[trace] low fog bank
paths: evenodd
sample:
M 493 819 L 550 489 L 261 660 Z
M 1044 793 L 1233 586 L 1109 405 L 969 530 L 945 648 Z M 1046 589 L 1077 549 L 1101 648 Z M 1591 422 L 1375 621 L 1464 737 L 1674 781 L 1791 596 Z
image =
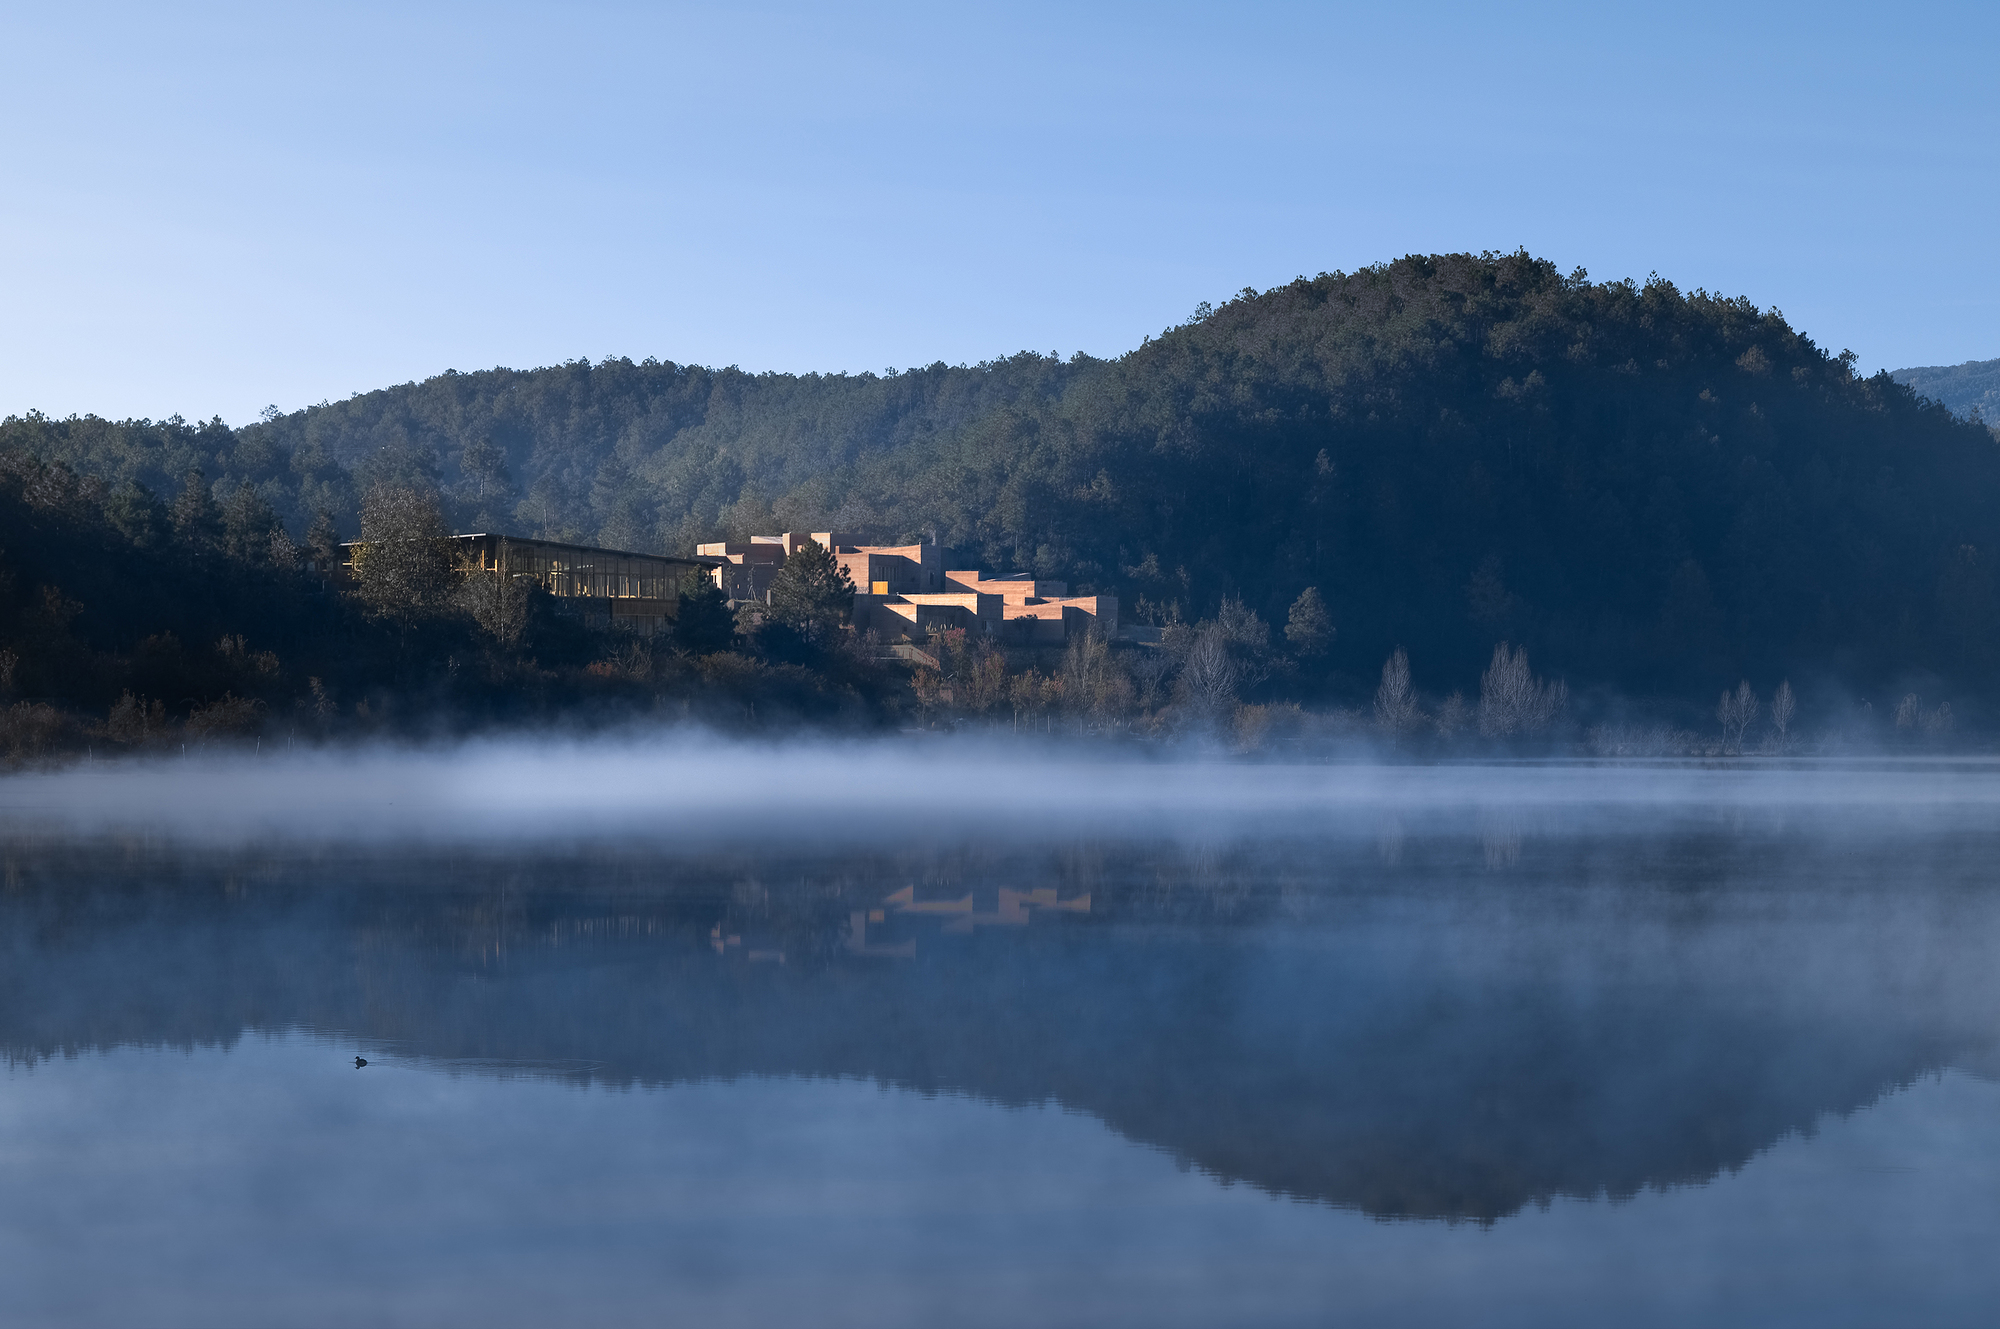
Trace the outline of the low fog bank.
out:
M 1542 835 L 1718 816 L 1825 817 L 1829 833 L 1989 826 L 2000 807 L 2000 761 L 1788 762 L 1781 765 L 1609 764 L 1583 762 L 1246 764 L 1212 756 L 1164 760 L 1094 748 L 1037 748 L 999 742 L 898 740 L 755 743 L 678 730 L 616 740 L 488 740 L 430 749 L 378 747 L 263 756 L 204 756 L 94 764 L 0 779 L 0 838 L 135 833 L 204 843 L 286 839 L 334 843 L 400 841 L 477 845 L 538 842 L 849 842 L 879 845 L 966 835 L 1025 841 L 1072 837 L 1398 834 L 1490 825 L 1495 817 Z

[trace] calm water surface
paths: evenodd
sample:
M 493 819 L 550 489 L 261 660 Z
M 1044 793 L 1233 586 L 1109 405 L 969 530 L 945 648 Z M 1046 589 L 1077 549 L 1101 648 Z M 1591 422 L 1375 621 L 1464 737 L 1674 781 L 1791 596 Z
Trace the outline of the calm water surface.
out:
M 1990 1324 L 2000 1319 L 2000 818 L 2000 776 L 1952 773 L 1968 796 L 1949 810 L 1889 793 L 1743 800 L 1739 792 L 1581 813 L 1561 802 L 1446 800 L 1121 834 L 1117 823 L 1047 835 L 757 837 L 346 844 L 267 833 L 200 843 L 128 826 L 81 831 L 0 818 L 0 1321 L 30 1325 Z

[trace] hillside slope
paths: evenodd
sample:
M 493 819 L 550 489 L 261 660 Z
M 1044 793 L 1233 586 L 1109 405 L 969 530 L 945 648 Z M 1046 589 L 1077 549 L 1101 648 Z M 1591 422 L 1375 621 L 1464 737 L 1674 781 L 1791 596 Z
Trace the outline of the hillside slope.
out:
M 1975 411 L 1988 424 L 2000 424 L 2000 358 L 1983 361 L 1969 361 L 1953 366 L 1914 367 L 1892 371 L 1892 378 L 1924 396 L 1934 399 L 1962 417 L 1972 418 Z
M 936 365 L 892 375 L 785 375 L 624 360 L 580 361 L 544 369 L 456 372 L 328 403 L 232 431 L 220 422 L 12 419 L 0 427 L 0 446 L 13 445 L 115 484 L 138 482 L 156 493 L 172 492 L 198 466 L 221 502 L 239 485 L 252 485 L 297 534 L 324 508 L 351 534 L 360 490 L 376 478 L 437 486 L 460 530 L 507 530 L 623 548 L 683 551 L 719 530 L 765 529 L 773 519 L 767 501 L 784 494 L 808 494 L 815 478 L 944 432 L 1019 402 L 1054 396 L 1084 367 L 1028 353 L 974 367 Z
M 196 464 L 220 501 L 252 489 L 298 532 L 323 507 L 350 530 L 356 492 L 374 477 L 438 484 L 460 529 L 497 528 L 638 548 L 683 549 L 714 534 L 833 525 L 891 539 L 933 532 L 958 561 L 1052 576 L 1122 596 L 1128 616 L 1205 618 L 1232 595 L 1278 626 L 1303 588 L 1320 587 L 1340 629 L 1330 658 L 1305 662 L 1286 686 L 1302 696 L 1362 692 L 1390 649 L 1408 647 L 1421 687 L 1472 687 L 1496 639 L 1528 644 L 1540 668 L 1631 692 L 1700 698 L 1746 674 L 1762 685 L 1821 676 L 1857 688 L 1989 689 L 2000 659 L 2000 614 L 1991 569 L 2000 552 L 2000 453 L 1991 434 L 1883 374 L 1863 380 L 1772 312 L 1663 281 L 1596 283 L 1527 254 L 1414 257 L 1241 295 L 1111 362 L 1034 356 L 880 376 L 777 375 L 625 361 L 440 376 L 249 426 L 11 418 L 0 441 L 100 477 L 165 492 Z
M 1991 565 L 2000 554 L 2000 451 L 1991 435 L 1880 375 L 1865 382 L 1770 311 L 1667 284 L 1593 283 L 1525 255 L 1413 258 L 1243 296 L 1088 376 L 1050 405 L 988 418 L 925 451 L 862 465 L 843 501 L 878 500 L 882 519 L 930 525 L 998 567 L 1017 563 L 1118 589 L 1130 605 L 1178 601 L 1190 617 L 1235 593 L 1275 622 L 1305 585 L 1320 586 L 1341 625 L 1335 666 L 1361 678 L 1399 643 L 1434 687 L 1469 685 L 1496 639 L 1513 639 L 1573 678 L 1640 691 L 1703 694 L 1746 673 L 1767 687 L 1781 676 L 1828 673 L 1863 684 L 1933 673 L 1983 683 L 2000 647 Z

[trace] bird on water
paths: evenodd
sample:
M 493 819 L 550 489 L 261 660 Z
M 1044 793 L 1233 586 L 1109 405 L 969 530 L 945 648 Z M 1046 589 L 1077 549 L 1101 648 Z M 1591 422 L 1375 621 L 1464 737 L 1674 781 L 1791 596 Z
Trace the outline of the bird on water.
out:
M 364 1067 L 369 1063 L 365 1059 L 357 1055 L 354 1059 L 354 1064 L 356 1069 Z

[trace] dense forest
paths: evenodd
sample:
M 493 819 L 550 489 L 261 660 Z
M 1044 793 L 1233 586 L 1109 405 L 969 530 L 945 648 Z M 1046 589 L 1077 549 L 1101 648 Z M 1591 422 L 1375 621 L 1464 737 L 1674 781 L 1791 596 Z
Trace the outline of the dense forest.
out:
M 1587 710 L 1613 696 L 1653 701 L 1684 720 L 1710 713 L 1717 691 L 1748 677 L 1762 691 L 1793 678 L 1808 697 L 1889 706 L 1912 693 L 1957 700 L 1960 718 L 1982 714 L 2000 658 L 2000 450 L 1988 428 L 1885 373 L 1865 379 L 1768 309 L 1660 280 L 1597 282 L 1524 254 L 1419 256 L 1237 295 L 1113 360 L 1036 356 L 862 375 L 787 375 L 626 360 L 444 375 L 247 425 L 15 416 L 0 425 L 16 494 L 4 528 L 8 635 L 34 634 L 59 588 L 102 651 L 129 651 L 158 633 L 299 642 L 333 631 L 381 637 L 359 660 L 468 657 L 478 637 L 418 648 L 411 629 L 308 587 L 291 598 L 233 587 L 300 579 L 285 554 L 360 532 L 363 495 L 388 489 L 431 496 L 446 525 L 673 553 L 725 535 L 834 526 L 886 539 L 937 538 L 950 564 L 1065 578 L 1078 593 L 1117 593 L 1127 618 L 1171 628 L 1224 623 L 1245 698 L 1326 707 L 1374 696 L 1385 659 L 1404 649 L 1416 696 L 1475 690 L 1497 642 L 1518 643 Z M 746 654 L 766 667 L 814 668 L 776 648 Z M 1168 696 L 1173 679 L 1139 677 L 1138 692 Z M 1305 601 L 1317 619 L 1284 633 Z M 36 485 L 68 496 L 37 508 Z M 198 558 L 177 552 L 195 526 Z
M 683 588 L 673 631 L 649 642 L 589 626 L 544 592 L 458 569 L 449 556 L 442 515 L 424 491 L 380 484 L 362 500 L 361 528 L 400 520 L 388 552 L 351 576 L 321 571 L 338 563 L 337 535 L 322 521 L 297 545 L 264 508 L 261 524 L 244 522 L 245 504 L 215 505 L 205 484 L 188 483 L 169 507 L 131 483 L 116 487 L 15 449 L 0 457 L 0 761 L 69 750 L 143 750 L 222 742 L 309 742 L 332 737 L 440 737 L 492 725 L 598 725 L 648 717 L 729 723 L 758 718 L 777 723 L 867 724 L 890 712 L 908 685 L 837 638 L 818 643 L 780 620 L 739 631 L 716 588 L 701 578 Z M 801 617 L 825 614 L 808 601 Z
M 1954 366 L 1915 367 L 1892 371 L 1892 379 L 1944 405 L 1958 415 L 2000 426 L 2000 358 L 1983 361 L 1970 361 Z

